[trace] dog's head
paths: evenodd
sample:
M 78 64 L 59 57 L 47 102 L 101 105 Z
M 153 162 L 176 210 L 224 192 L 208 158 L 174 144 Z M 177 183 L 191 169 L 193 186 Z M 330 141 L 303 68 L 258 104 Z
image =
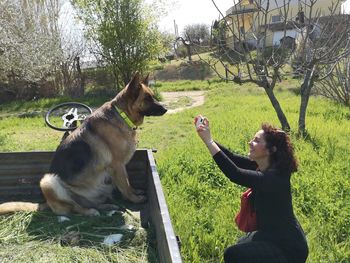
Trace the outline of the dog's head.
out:
M 121 92 L 122 93 L 119 99 L 121 99 L 124 105 L 126 112 L 137 127 L 138 125 L 142 124 L 144 116 L 160 116 L 166 113 L 167 109 L 155 99 L 153 91 L 148 87 L 148 76 L 144 79 L 140 81 L 140 75 L 137 71 L 133 78 Z

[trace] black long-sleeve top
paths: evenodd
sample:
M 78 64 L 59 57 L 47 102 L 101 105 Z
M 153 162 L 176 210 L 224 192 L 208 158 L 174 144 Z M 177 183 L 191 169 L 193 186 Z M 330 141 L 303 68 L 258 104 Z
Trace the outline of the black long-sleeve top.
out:
M 257 240 L 271 241 L 282 249 L 290 262 L 305 262 L 308 252 L 306 240 L 304 233 L 295 216 L 293 211 L 290 180 L 291 174 L 272 167 L 264 171 L 257 171 L 257 164 L 248 158 L 233 153 L 218 143 L 217 144 L 221 150 L 213 156 L 215 161 L 224 174 L 234 183 L 253 189 L 253 204 L 256 211 L 258 230 L 255 236 Z

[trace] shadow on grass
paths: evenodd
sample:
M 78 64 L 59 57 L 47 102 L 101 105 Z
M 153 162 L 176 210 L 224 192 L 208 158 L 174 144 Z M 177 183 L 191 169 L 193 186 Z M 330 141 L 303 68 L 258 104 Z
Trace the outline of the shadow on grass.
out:
M 0 145 L 4 145 L 6 141 L 6 135 L 0 135 Z
M 121 208 L 110 216 L 107 211 L 100 211 L 101 216 L 92 216 L 72 215 L 66 216 L 70 219 L 62 222 L 58 222 L 59 217 L 51 212 L 40 212 L 34 213 L 26 231 L 30 236 L 32 241 L 45 242 L 49 244 L 57 244 L 67 247 L 94 248 L 104 254 L 109 252 L 116 253 L 121 249 L 124 251 L 130 250 L 131 254 L 135 253 L 135 250 L 147 249 L 147 262 L 155 263 L 158 262 L 156 248 L 156 240 L 154 230 L 152 227 L 146 229 L 140 228 L 140 219 L 137 215 L 143 206 L 121 201 L 116 204 Z M 103 244 L 105 237 L 114 234 L 122 234 L 123 236 L 120 242 L 111 246 Z M 145 241 L 147 244 L 145 247 Z
M 317 152 L 320 150 L 321 146 L 321 141 L 315 137 L 311 135 L 308 131 L 303 131 L 305 132 L 299 132 L 296 134 L 298 138 L 302 139 L 306 142 L 312 145 L 313 149 Z

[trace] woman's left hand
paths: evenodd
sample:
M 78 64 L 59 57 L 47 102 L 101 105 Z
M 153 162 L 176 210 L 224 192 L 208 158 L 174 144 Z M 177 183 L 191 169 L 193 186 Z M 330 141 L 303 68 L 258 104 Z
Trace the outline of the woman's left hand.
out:
M 194 119 L 194 123 L 196 127 L 196 130 L 199 136 L 206 145 L 207 143 L 207 145 L 213 141 L 211 135 L 209 124 L 209 120 L 205 117 L 201 115 L 199 115 Z

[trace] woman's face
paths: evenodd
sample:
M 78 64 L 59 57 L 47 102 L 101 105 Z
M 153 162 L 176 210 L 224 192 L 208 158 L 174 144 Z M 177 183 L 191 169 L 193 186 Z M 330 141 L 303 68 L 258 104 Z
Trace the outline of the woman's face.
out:
M 252 140 L 248 143 L 250 147 L 250 150 L 248 156 L 250 159 L 255 161 L 260 160 L 266 158 L 268 158 L 270 154 L 267 148 L 266 147 L 266 142 L 264 136 L 264 132 L 265 131 L 261 130 L 257 132 Z

